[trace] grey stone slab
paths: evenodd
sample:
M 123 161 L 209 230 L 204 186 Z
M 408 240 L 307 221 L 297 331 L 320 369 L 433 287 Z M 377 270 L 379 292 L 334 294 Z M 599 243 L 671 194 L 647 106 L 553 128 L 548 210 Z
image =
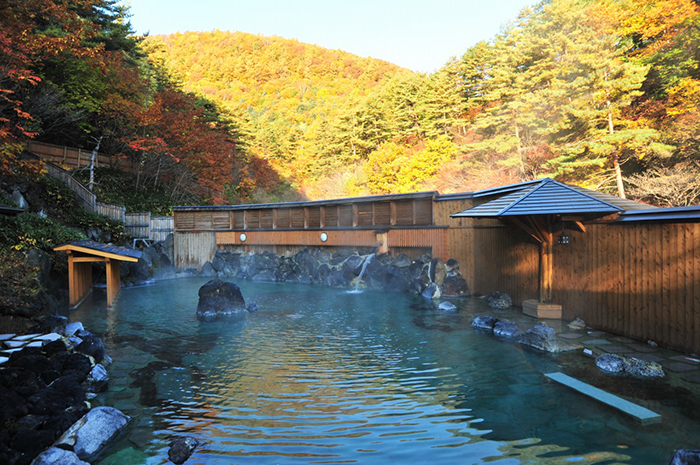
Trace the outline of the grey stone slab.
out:
M 686 363 L 678 362 L 667 362 L 662 364 L 663 367 L 671 371 L 676 372 L 684 372 L 693 371 L 698 369 L 698 367 Z
M 589 336 L 598 338 L 606 335 L 608 333 L 601 331 L 589 331 L 588 334 Z
M 678 355 L 678 356 L 669 357 L 670 360 L 673 360 L 685 363 L 694 364 L 700 364 L 700 360 L 693 357 L 686 356 L 682 355 Z
M 38 333 L 32 333 L 34 334 L 29 334 L 17 336 L 14 337 L 14 340 L 21 341 L 28 341 L 36 338 L 37 337 L 42 335 Z
M 611 341 L 623 343 L 624 344 L 628 344 L 636 342 L 635 340 L 622 336 L 615 336 L 610 338 Z
M 3 341 L 11 339 L 16 336 L 15 335 L 14 333 L 10 333 L 6 334 L 0 334 L 0 341 Z
M 583 334 L 570 332 L 571 333 L 561 333 L 556 336 L 566 339 L 577 339 L 583 337 Z
M 660 362 L 664 360 L 662 357 L 659 357 L 651 354 L 645 353 L 627 353 L 626 356 L 632 357 L 641 360 L 652 362 Z
M 644 353 L 648 353 L 657 351 L 657 349 L 650 346 L 646 344 L 638 343 L 627 344 L 631 348 L 635 350 L 633 351 Z
M 9 361 L 9 357 L 4 356 L 0 356 L 0 365 L 1 365 Z
M 42 335 L 41 335 L 33 339 L 35 340 L 51 342 L 56 340 L 61 339 L 61 335 L 57 333 L 50 333 Z
M 687 381 L 696 384 L 700 384 L 700 373 L 691 373 L 693 374 L 688 374 L 683 376 L 682 378 Z
M 27 345 L 27 341 L 7 340 L 2 343 L 9 349 L 12 349 L 21 348 Z
M 591 340 L 583 341 L 584 346 L 585 345 L 592 345 L 594 346 L 611 344 L 610 341 L 603 339 L 593 339 Z
M 0 355 L 1 354 L 9 355 L 9 354 L 23 350 L 23 347 L 17 347 L 19 348 L 7 349 L 0 351 Z
M 602 348 L 604 351 L 615 354 L 624 354 L 634 352 L 632 349 L 626 346 L 612 345 L 604 345 Z
M 645 425 L 661 422 L 661 416 L 657 413 L 590 385 L 573 378 L 562 373 L 548 373 L 544 375 L 555 381 L 603 403 L 635 418 Z

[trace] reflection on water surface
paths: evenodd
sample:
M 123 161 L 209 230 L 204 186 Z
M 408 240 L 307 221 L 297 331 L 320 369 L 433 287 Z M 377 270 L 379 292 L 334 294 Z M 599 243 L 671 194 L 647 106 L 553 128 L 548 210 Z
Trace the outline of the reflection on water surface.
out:
M 455 300 L 459 311 L 444 313 L 420 297 L 376 292 L 353 293 L 323 287 L 238 282 L 247 301 L 257 302 L 260 311 L 223 322 L 200 323 L 195 316 L 198 289 L 206 280 L 192 278 L 123 290 L 113 309 L 106 310 L 100 293 L 70 314 L 71 321 L 82 321 L 88 329 L 100 335 L 115 362 L 110 368 L 111 390 L 94 401 L 118 407 L 134 417 L 132 430 L 102 463 L 163 463 L 169 441 L 176 435 L 192 435 L 206 442 L 187 463 L 228 464 L 412 463 L 451 464 L 489 463 L 508 464 L 618 463 L 663 464 L 674 449 L 700 445 L 700 425 L 688 410 L 697 406 L 697 397 L 664 381 L 650 387 L 635 381 L 612 380 L 641 404 L 664 415 L 664 423 L 643 428 L 630 419 L 545 379 L 542 373 L 560 370 L 591 382 L 611 382 L 596 372 L 591 360 L 574 353 L 555 357 L 524 351 L 519 345 L 474 332 L 469 325 L 474 315 L 487 309 L 480 298 Z

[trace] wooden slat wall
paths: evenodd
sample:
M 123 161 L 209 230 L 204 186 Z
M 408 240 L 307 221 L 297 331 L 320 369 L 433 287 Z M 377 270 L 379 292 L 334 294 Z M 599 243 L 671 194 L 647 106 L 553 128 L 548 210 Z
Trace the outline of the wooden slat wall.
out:
M 367 202 L 360 202 L 355 204 L 299 207 L 284 207 L 278 208 L 271 206 L 241 210 L 200 209 L 195 211 L 175 211 L 177 229 L 202 231 L 234 229 L 312 229 L 338 227 L 356 227 L 433 226 L 433 203 L 431 199 L 409 199 L 407 200 Z
M 327 231 L 328 239 L 325 243 L 321 241 L 319 231 L 292 230 L 288 231 L 245 231 L 229 231 L 216 233 L 216 244 L 221 245 L 277 245 L 324 246 L 351 246 L 374 247 L 376 239 L 372 230 L 359 230 Z M 246 242 L 240 242 L 240 233 L 246 233 Z
M 569 231 L 571 243 L 567 246 L 554 245 L 554 260 L 552 301 L 562 305 L 564 320 L 570 320 L 578 316 L 591 326 L 642 341 L 653 340 L 661 345 L 690 353 L 700 353 L 700 223 L 659 224 L 649 223 L 624 224 L 587 224 L 585 233 Z M 448 215 L 471 207 L 470 200 L 435 202 L 435 224 L 448 224 L 449 256 L 459 261 L 461 270 L 471 289 L 479 295 L 496 290 L 509 293 L 517 305 L 525 299 L 538 297 L 539 249 L 526 234 L 511 226 L 505 226 L 494 220 L 452 219 Z
M 579 316 L 592 326 L 643 341 L 652 340 L 664 346 L 687 352 L 700 353 L 700 223 L 653 224 L 632 224 L 608 225 L 604 224 L 588 225 L 586 233 L 570 232 L 571 242 L 568 247 L 555 246 L 553 301 L 562 304 L 564 316 L 567 320 Z
M 323 206 L 323 223 L 324 227 L 338 227 L 338 210 L 337 206 Z
M 174 238 L 174 248 L 175 266 L 180 269 L 193 268 L 200 269 L 203 264 L 213 259 L 216 251 L 216 233 L 212 232 L 200 232 L 196 233 L 178 232 Z
M 445 261 L 449 259 L 449 255 L 447 239 L 449 230 L 445 229 L 393 229 L 388 232 L 387 237 L 387 244 L 390 248 L 403 247 L 432 247 L 432 257 L 443 259 L 441 260 Z
M 284 231 L 255 231 L 245 230 L 241 231 L 225 231 L 216 233 L 216 245 L 288 245 L 336 247 L 349 246 L 376 247 L 376 237 L 373 230 L 358 230 L 326 231 L 328 239 L 325 243 L 320 240 L 320 231 L 306 231 L 302 230 Z M 447 229 L 429 229 L 393 229 L 388 232 L 387 240 L 389 247 L 396 247 L 433 248 L 433 256 L 447 259 Z M 240 242 L 240 233 L 246 233 L 246 242 Z

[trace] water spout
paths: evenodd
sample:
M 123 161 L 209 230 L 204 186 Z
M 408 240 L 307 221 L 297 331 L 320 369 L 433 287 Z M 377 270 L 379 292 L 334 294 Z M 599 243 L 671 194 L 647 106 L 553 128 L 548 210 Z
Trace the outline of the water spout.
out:
M 355 283 L 355 287 L 354 290 L 357 291 L 359 290 L 359 285 L 365 272 L 367 267 L 371 260 L 375 257 L 375 253 L 371 253 L 373 254 L 368 255 L 363 264 L 359 275 Z

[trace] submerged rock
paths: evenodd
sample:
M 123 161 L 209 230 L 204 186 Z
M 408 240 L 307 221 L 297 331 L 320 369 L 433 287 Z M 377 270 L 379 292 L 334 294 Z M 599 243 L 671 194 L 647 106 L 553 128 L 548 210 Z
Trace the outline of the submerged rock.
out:
M 229 316 L 239 314 L 246 311 L 246 305 L 239 287 L 234 283 L 214 279 L 202 286 L 199 290 L 199 302 L 197 308 L 197 318 L 205 320 L 213 320 L 221 316 Z
M 458 308 L 452 303 L 447 301 L 442 301 L 438 306 L 439 309 L 443 311 L 454 311 Z
M 586 324 L 585 323 L 581 318 L 577 317 L 575 319 L 568 324 L 568 328 L 576 330 L 580 329 L 584 329 L 586 328 Z
M 556 334 L 553 328 L 548 327 L 545 323 L 539 323 L 530 329 L 520 338 L 519 342 L 524 345 L 545 352 L 559 352 L 561 349 L 556 338 Z
M 429 299 L 438 299 L 441 297 L 441 293 L 440 288 L 434 283 L 432 283 L 426 287 L 422 292 L 421 295 L 426 298 Z
M 443 284 L 442 291 L 443 295 L 448 296 L 471 296 L 472 294 L 467 285 L 466 281 L 460 276 L 449 276 L 444 279 Z
M 472 325 L 475 329 L 484 330 L 491 332 L 493 331 L 494 327 L 498 320 L 492 317 L 488 316 L 480 316 L 473 319 Z
M 651 362 L 623 356 L 616 354 L 603 354 L 596 358 L 596 365 L 601 371 L 612 374 L 626 374 L 638 378 L 648 379 L 661 378 L 665 376 L 662 366 L 655 362 Z
M 510 296 L 505 293 L 501 293 L 496 291 L 492 293 L 487 296 L 487 302 L 489 307 L 497 309 L 506 309 L 512 307 L 512 300 Z
M 516 323 L 506 320 L 498 320 L 494 326 L 493 331 L 495 335 L 500 337 L 509 338 L 515 337 L 520 335 L 519 329 Z
M 180 465 L 187 461 L 199 444 L 199 443 L 194 437 L 178 437 L 170 443 L 170 447 L 168 451 L 168 459 L 176 465 Z

